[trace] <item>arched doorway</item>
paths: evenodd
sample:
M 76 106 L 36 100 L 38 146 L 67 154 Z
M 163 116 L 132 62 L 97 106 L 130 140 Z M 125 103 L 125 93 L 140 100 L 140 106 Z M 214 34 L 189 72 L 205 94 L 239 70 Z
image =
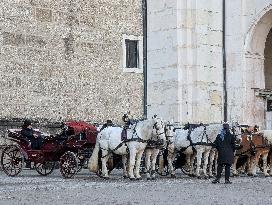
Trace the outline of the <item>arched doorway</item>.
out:
M 272 129 L 272 29 L 272 6 L 270 5 L 263 10 L 258 16 L 255 20 L 248 32 L 246 40 L 245 51 L 245 67 L 248 73 L 244 78 L 246 95 L 244 104 L 248 106 L 244 109 L 247 109 L 246 117 L 251 124 L 255 123 L 256 124 L 261 125 L 261 128 Z M 268 109 L 271 102 L 271 111 Z M 253 88 L 255 92 L 251 92 Z
M 265 92 L 268 94 L 265 96 L 266 102 L 266 113 L 265 117 L 266 125 L 266 129 L 272 129 L 272 30 L 271 28 L 267 36 L 265 45 L 264 56 L 264 69 L 265 87 Z

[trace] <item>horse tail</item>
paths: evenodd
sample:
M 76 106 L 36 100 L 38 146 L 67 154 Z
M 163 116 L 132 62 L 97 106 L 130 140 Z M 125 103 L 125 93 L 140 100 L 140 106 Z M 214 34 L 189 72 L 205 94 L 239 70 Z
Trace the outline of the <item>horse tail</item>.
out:
M 98 138 L 97 137 L 95 147 L 92 153 L 92 155 L 89 160 L 88 163 L 88 168 L 90 172 L 97 172 L 98 170 L 98 160 L 100 147 Z

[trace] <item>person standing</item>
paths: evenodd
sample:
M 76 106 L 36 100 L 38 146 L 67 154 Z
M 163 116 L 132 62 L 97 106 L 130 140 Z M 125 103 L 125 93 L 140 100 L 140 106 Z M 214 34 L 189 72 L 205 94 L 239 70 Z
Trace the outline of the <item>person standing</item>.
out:
M 124 114 L 122 117 L 123 122 L 125 123 L 121 134 L 121 139 L 122 141 L 127 140 L 127 129 L 129 129 L 130 125 L 134 124 L 133 123 L 131 119 L 128 114 Z
M 223 170 L 224 165 L 225 167 L 225 184 L 229 184 L 233 183 L 229 180 L 230 174 L 230 169 L 234 159 L 235 145 L 235 138 L 233 134 L 232 135 L 229 128 L 229 124 L 225 123 L 224 124 L 220 134 L 218 134 L 216 139 L 214 143 L 216 148 L 218 152 L 218 161 L 217 174 L 216 179 L 211 182 L 214 183 L 220 183 L 221 174 Z

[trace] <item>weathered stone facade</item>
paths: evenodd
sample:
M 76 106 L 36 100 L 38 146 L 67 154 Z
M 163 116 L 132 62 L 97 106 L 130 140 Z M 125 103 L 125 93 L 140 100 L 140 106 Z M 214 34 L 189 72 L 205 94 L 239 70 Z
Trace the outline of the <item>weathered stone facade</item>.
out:
M 44 119 L 49 121 L 82 120 L 101 123 L 107 119 L 113 119 L 114 123 L 119 123 L 123 113 L 129 111 L 136 117 L 143 117 L 143 73 L 124 73 L 122 65 L 122 34 L 142 36 L 142 2 L 135 0 L 31 0 L 0 0 L 0 89 L 0 118 L 23 118 Z
M 223 120 L 223 62 L 222 43 L 223 37 L 222 33 L 223 25 L 223 0 L 196 0 L 176 1 L 172 0 L 166 1 L 148 0 L 148 25 L 148 72 L 148 102 L 149 106 L 148 115 L 159 112 L 167 119 L 184 123 L 188 121 L 193 122 L 219 122 Z M 272 0 L 243 0 L 239 1 L 233 0 L 225 0 L 226 4 L 225 33 L 226 45 L 227 95 L 228 121 L 235 121 L 248 124 L 257 124 L 264 128 L 272 128 L 272 114 L 266 110 L 266 99 L 256 96 L 256 90 L 251 88 L 271 89 L 271 66 L 272 46 L 269 42 L 272 38 L 268 36 L 272 26 Z
M 221 1 L 216 0 L 204 1 L 195 0 L 187 1 L 176 1 L 174 0 L 164 1 L 148 0 L 148 26 L 148 66 L 148 92 L 149 116 L 156 112 L 163 113 L 164 118 L 183 123 L 188 122 L 217 122 L 221 120 L 222 114 L 222 16 Z

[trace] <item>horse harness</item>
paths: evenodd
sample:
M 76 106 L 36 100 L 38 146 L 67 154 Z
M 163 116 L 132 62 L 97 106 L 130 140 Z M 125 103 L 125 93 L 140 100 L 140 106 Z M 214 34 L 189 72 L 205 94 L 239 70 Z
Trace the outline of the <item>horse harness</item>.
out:
M 192 128 L 191 126 L 188 132 L 187 139 L 190 143 L 190 144 L 186 149 L 191 146 L 192 146 L 193 151 L 195 154 L 196 150 L 195 146 L 200 145 L 212 146 L 215 144 L 208 138 L 207 131 L 207 127 L 205 125 L 201 125 L 204 126 L 204 130 L 201 137 L 201 141 L 199 142 L 194 142 L 196 143 L 192 142 L 191 136 Z M 205 138 L 206 138 L 206 142 L 203 142 Z
M 263 142 L 262 145 L 255 145 L 252 139 L 253 134 L 251 132 L 250 136 L 252 136 L 249 139 L 250 148 L 247 150 L 241 153 L 235 155 L 237 156 L 241 156 L 248 152 L 250 152 L 251 155 L 255 156 L 257 152 L 257 149 L 267 148 L 270 147 L 267 142 L 268 141 L 263 138 Z
M 110 150 L 110 152 L 104 156 L 100 157 L 103 158 L 104 158 L 110 155 L 110 153 L 115 151 L 117 150 L 125 144 L 125 146 L 127 142 L 136 141 L 134 142 L 148 143 L 155 140 L 148 139 L 150 140 L 144 140 L 138 136 L 136 129 L 137 125 L 138 122 L 137 121 L 135 125 L 134 125 L 132 137 L 131 139 L 126 139 L 124 140 L 112 150 Z M 160 133 L 157 133 L 158 130 L 156 126 L 157 125 L 157 121 L 153 126 L 156 130 L 157 137 L 163 134 L 164 134 L 164 132 Z M 127 149 L 127 154 L 129 151 L 127 147 Z M 126 128 L 129 129 L 131 128 Z M 133 137 L 136 136 L 135 138 Z M 104 148 L 99 148 L 102 149 Z

